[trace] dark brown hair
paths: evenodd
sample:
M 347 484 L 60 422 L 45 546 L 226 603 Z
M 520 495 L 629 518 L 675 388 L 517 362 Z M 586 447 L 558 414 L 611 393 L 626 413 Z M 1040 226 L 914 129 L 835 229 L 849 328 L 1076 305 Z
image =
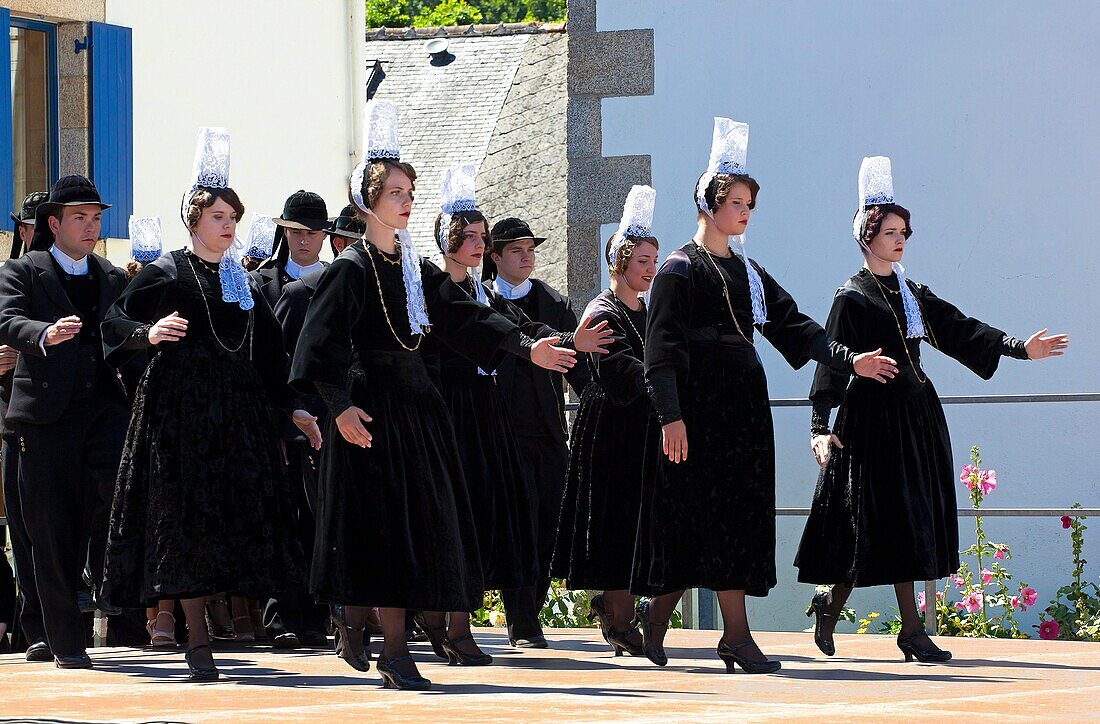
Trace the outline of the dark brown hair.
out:
M 492 241 L 490 226 L 485 216 L 479 210 L 475 210 L 459 212 L 452 215 L 447 232 L 446 254 L 454 253 L 462 244 L 462 235 L 466 227 L 475 223 L 484 222 L 486 230 L 485 235 L 486 250 L 491 249 Z M 434 225 L 434 232 L 437 243 L 440 235 L 442 219 L 442 214 L 437 214 Z
M 370 162 L 364 175 L 362 187 L 360 192 L 365 203 L 370 209 L 380 196 L 390 171 L 396 169 L 407 175 L 411 182 L 414 192 L 417 174 L 414 168 L 409 164 L 398 160 L 384 159 Z M 365 212 L 358 208 L 349 189 L 349 203 L 355 208 L 355 212 L 358 218 L 365 219 Z
M 745 184 L 750 190 L 749 210 L 754 209 L 760 188 L 759 183 L 752 177 L 748 175 L 724 174 L 716 174 L 707 187 L 704 194 L 704 198 L 711 212 L 715 212 L 721 204 L 725 202 L 734 187 L 738 184 Z M 693 204 L 695 204 L 694 191 L 705 174 L 704 172 L 700 177 L 693 189 Z M 700 209 L 699 214 L 704 212 Z
M 864 222 L 861 240 L 863 245 L 869 245 L 871 241 L 880 231 L 883 223 L 889 214 L 895 214 L 904 220 L 905 228 L 903 234 L 906 239 L 910 238 L 913 232 L 910 222 L 911 213 L 906 208 L 894 203 L 874 205 L 867 208 L 867 216 Z
M 212 206 L 219 199 L 224 201 L 236 212 L 238 223 L 242 220 L 245 208 L 235 191 L 231 187 L 219 188 L 200 187 L 192 196 L 182 213 L 182 217 L 186 227 L 190 230 L 194 229 L 202 215 L 203 210 Z
M 654 237 L 637 237 L 628 235 L 618 253 L 615 265 L 610 264 L 612 242 L 618 237 L 617 231 L 606 241 L 604 258 L 608 265 L 609 274 L 620 275 L 624 272 L 633 252 L 640 244 L 645 243 L 651 244 L 655 249 L 659 250 L 658 240 Z

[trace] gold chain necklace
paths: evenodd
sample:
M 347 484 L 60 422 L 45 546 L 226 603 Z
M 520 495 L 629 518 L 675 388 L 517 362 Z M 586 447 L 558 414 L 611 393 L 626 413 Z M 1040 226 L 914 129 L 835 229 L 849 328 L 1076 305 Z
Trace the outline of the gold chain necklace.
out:
M 900 320 L 889 301 L 884 292 L 887 291 L 893 291 L 883 285 L 872 272 L 868 272 L 878 287 L 883 298 L 884 302 L 894 318 L 896 327 L 903 344 L 908 359 L 916 377 L 919 383 L 924 384 L 927 382 L 927 378 L 922 378 L 920 368 L 914 361 L 908 348 L 907 339 L 901 328 Z M 920 313 L 923 321 L 923 314 L 918 306 L 918 313 Z M 925 324 L 926 329 L 930 330 L 927 324 Z M 900 295 L 900 289 L 897 293 Z
M 230 348 L 223 342 L 217 333 L 213 320 L 211 311 L 204 292 L 201 281 L 191 260 L 189 251 L 184 253 L 185 257 L 196 281 L 203 304 L 206 311 L 212 335 L 216 342 L 226 351 L 235 354 L 241 350 L 246 340 L 251 342 L 253 321 L 253 314 L 251 309 L 247 311 L 247 319 L 245 332 L 236 348 Z M 249 359 L 252 360 L 252 350 L 250 345 Z M 203 264 L 209 271 L 211 268 Z
M 401 266 L 401 259 L 402 253 L 400 244 L 396 244 L 397 254 L 397 259 L 392 259 L 386 254 L 380 250 L 378 250 L 383 260 L 390 264 L 397 266 Z
M 396 331 L 390 319 L 384 298 L 381 282 L 377 267 L 373 258 L 373 244 L 366 242 L 365 244 L 368 258 L 370 261 L 375 278 L 384 318 L 393 336 L 400 346 L 406 350 L 411 352 L 417 350 L 422 342 L 424 337 L 423 333 L 417 335 L 418 338 L 414 346 L 410 346 L 404 343 L 404 342 Z
M 645 350 L 645 340 L 632 322 L 629 312 L 632 311 L 613 291 L 612 296 L 617 303 L 623 307 L 625 311 L 624 315 L 628 324 L 636 337 L 639 340 L 643 354 Z
M 705 258 L 709 260 L 719 278 L 722 285 L 722 293 L 725 300 L 731 317 L 738 332 L 742 337 L 750 346 L 754 346 L 753 341 L 748 338 L 743 331 L 737 319 L 733 309 L 726 279 L 722 274 L 710 251 L 700 242 L 692 240 L 699 246 Z M 731 248 L 731 258 L 733 253 Z

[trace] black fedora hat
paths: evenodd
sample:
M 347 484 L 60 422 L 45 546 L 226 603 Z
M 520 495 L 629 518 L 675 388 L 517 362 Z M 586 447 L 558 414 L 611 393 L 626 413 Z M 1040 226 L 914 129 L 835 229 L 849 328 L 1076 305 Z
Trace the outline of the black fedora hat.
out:
M 330 223 L 326 204 L 321 196 L 315 193 L 299 189 L 286 200 L 281 216 L 274 219 L 276 225 L 287 228 L 292 228 L 313 231 L 328 230 Z
M 363 221 L 356 216 L 355 207 L 349 204 L 342 209 L 339 215 L 335 218 L 329 231 L 331 235 L 354 239 L 361 238 L 365 229 L 365 225 Z
M 35 221 L 35 212 L 38 206 L 43 202 L 47 200 L 49 196 L 48 192 L 42 191 L 36 191 L 27 195 L 23 202 L 18 214 L 13 212 L 9 214 L 12 220 L 17 224 L 28 224 L 33 225 Z
M 535 247 L 546 241 L 546 237 L 535 236 L 526 222 L 516 217 L 508 217 L 499 221 L 492 227 L 491 236 L 494 248 L 498 249 L 504 245 L 511 242 L 526 239 L 533 239 Z
M 52 187 L 48 199 L 39 203 L 35 211 L 35 231 L 30 250 L 46 250 L 56 241 L 47 220 L 53 212 L 64 207 L 90 205 L 98 205 L 102 211 L 112 207 L 103 202 L 97 189 L 92 181 L 83 176 L 74 174 L 60 178 Z

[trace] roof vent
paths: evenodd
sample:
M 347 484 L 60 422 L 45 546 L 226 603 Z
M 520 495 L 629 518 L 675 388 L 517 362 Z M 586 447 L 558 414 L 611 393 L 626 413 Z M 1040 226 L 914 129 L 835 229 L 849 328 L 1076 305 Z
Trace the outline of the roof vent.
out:
M 455 60 L 455 56 L 448 51 L 449 41 L 446 37 L 438 37 L 430 40 L 426 43 L 426 49 L 431 58 L 430 63 L 432 66 L 439 67 L 445 66 Z

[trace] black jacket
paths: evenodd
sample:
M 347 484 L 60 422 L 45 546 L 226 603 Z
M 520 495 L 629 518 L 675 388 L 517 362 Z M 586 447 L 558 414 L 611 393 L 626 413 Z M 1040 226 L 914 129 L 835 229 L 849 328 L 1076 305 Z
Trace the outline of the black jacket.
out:
M 277 263 L 270 266 L 263 266 L 250 274 L 260 288 L 261 293 L 267 301 L 270 307 L 274 310 L 284 288 L 295 281 L 286 272 L 284 263 Z M 328 263 L 321 262 L 327 269 Z
M 512 411 L 518 428 L 529 428 L 535 423 L 558 442 L 567 440 L 567 428 L 565 416 L 565 381 L 579 395 L 591 380 L 591 373 L 583 354 L 577 354 L 577 364 L 565 375 L 547 370 L 509 354 L 497 368 L 499 390 Z M 532 279 L 532 288 L 527 297 L 533 296 L 532 307 L 522 306 L 528 317 L 562 332 L 571 332 L 577 327 L 578 321 L 569 299 L 539 279 Z M 531 388 L 523 389 L 522 378 L 517 380 L 516 371 L 517 365 L 528 365 L 531 369 Z M 513 300 L 513 304 L 520 306 L 520 300 Z
M 38 342 L 46 329 L 61 318 L 78 314 L 65 292 L 50 253 L 46 251 L 32 251 L 17 259 L 6 262 L 0 270 L 0 344 L 6 344 L 18 350 L 20 355 L 13 372 L 11 392 L 5 422 L 51 424 L 60 418 L 72 398 L 79 343 L 77 338 L 48 348 L 44 356 Z M 89 269 L 98 278 L 99 300 L 95 307 L 98 324 L 126 286 L 127 280 L 123 271 L 99 255 L 89 254 Z M 116 372 L 120 401 L 127 402 L 126 386 L 120 373 Z M 123 369 L 141 371 L 145 361 L 143 355 L 135 355 L 134 366 Z

